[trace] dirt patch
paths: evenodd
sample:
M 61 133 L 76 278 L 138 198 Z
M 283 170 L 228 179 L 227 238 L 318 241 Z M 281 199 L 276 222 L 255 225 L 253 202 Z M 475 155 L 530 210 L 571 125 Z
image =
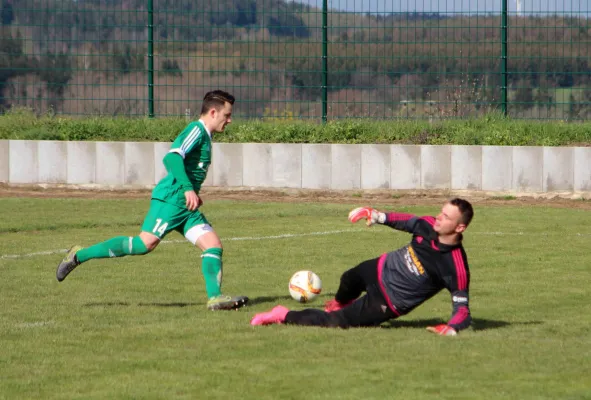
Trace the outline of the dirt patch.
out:
M 505 193 L 474 191 L 455 191 L 443 190 L 415 191 L 381 190 L 349 190 L 343 191 L 333 190 L 291 189 L 261 189 L 244 187 L 236 188 L 204 187 L 201 194 L 205 201 L 219 199 L 264 202 L 311 202 L 342 203 L 364 205 L 387 205 L 391 206 L 402 205 L 406 206 L 419 205 L 438 205 L 452 197 L 464 197 L 476 205 L 490 205 L 524 207 L 534 206 L 591 209 L 591 193 Z M 151 187 L 133 187 L 125 188 L 61 185 L 16 185 L 0 184 L 0 198 L 83 198 L 106 199 L 150 199 Z

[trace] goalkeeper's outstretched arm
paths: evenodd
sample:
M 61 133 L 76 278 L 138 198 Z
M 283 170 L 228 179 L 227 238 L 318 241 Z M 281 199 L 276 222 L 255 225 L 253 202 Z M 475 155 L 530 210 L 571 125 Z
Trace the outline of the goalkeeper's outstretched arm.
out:
M 367 226 L 371 226 L 375 224 L 381 224 L 389 226 L 395 229 L 408 232 L 413 233 L 417 218 L 414 214 L 392 212 L 388 213 L 382 212 L 370 207 L 358 207 L 350 212 L 348 218 L 350 222 L 354 223 L 365 218 Z

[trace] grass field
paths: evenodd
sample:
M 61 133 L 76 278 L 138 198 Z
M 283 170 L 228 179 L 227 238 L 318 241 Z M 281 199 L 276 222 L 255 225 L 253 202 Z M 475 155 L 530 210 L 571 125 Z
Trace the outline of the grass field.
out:
M 175 234 L 148 256 L 92 261 L 79 267 L 62 284 L 55 281 L 55 268 L 62 255 L 59 251 L 76 243 L 87 245 L 117 235 L 135 235 L 148 205 L 147 199 L 71 199 L 0 198 L 0 302 L 0 399 L 430 399 L 591 399 L 591 341 L 590 250 L 591 230 L 589 210 L 560 207 L 476 204 L 476 216 L 464 239 L 472 272 L 471 293 L 472 327 L 453 339 L 427 333 L 424 327 L 447 320 L 452 309 L 448 293 L 443 292 L 408 315 L 379 328 L 340 330 L 286 326 L 250 327 L 252 315 L 280 303 L 299 310 L 304 307 L 289 298 L 287 283 L 293 271 L 312 268 L 323 280 L 324 292 L 310 307 L 319 307 L 335 293 L 341 272 L 359 262 L 403 245 L 410 236 L 381 226 L 369 229 L 347 223 L 347 212 L 359 204 L 283 203 L 220 200 L 207 202 L 203 209 L 224 241 L 225 293 L 249 295 L 252 305 L 236 312 L 207 312 L 198 251 Z M 399 207 L 399 211 L 436 214 L 438 206 Z

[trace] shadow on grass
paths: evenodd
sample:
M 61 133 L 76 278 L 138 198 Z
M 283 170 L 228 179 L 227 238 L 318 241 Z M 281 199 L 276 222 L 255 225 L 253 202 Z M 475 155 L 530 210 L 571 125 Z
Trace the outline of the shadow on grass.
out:
M 82 306 L 87 307 L 121 307 L 132 306 L 132 305 L 140 307 L 181 307 L 202 306 L 206 303 L 190 302 L 178 302 L 164 303 L 158 302 L 133 304 L 128 302 L 116 301 L 111 301 L 109 302 L 97 302 L 87 303 Z M 253 305 L 269 303 L 270 307 L 283 302 L 284 305 L 289 306 L 296 304 L 289 294 L 283 296 L 263 296 L 250 298 L 246 306 L 253 306 Z M 308 305 L 313 308 L 323 307 L 323 301 L 316 300 Z
M 129 306 L 132 304 L 125 302 L 111 301 L 113 302 L 93 302 L 84 304 L 83 307 L 120 307 Z
M 541 321 L 522 321 L 512 322 L 497 320 L 478 318 L 473 318 L 471 326 L 471 330 L 478 331 L 501 328 L 513 325 L 538 325 L 544 323 Z M 401 328 L 405 327 L 416 328 L 425 328 L 427 327 L 446 323 L 446 321 L 435 319 L 404 320 L 391 320 L 381 325 L 382 328 Z
M 512 322 L 493 320 L 477 318 L 474 318 L 471 326 L 473 330 L 478 331 L 492 329 L 500 328 L 511 325 L 538 325 L 543 324 L 543 321 L 518 321 Z
M 201 306 L 205 306 L 205 303 L 189 302 L 188 303 L 182 302 L 161 303 L 157 303 L 153 302 L 155 303 L 138 303 L 137 306 L 142 307 L 177 307 L 181 308 L 184 307 Z
M 291 301 L 289 302 L 294 302 L 294 300 L 288 295 L 284 295 L 286 296 L 264 296 L 252 298 L 249 301 L 248 305 L 250 306 L 259 304 L 270 303 L 274 306 L 278 302 L 283 302 L 287 300 Z
M 143 307 L 179 307 L 177 308 L 196 306 L 204 306 L 204 303 L 188 302 L 182 302 L 160 303 L 155 302 L 151 303 L 138 303 L 134 306 Z M 128 302 L 119 302 L 116 301 L 112 302 L 100 302 L 88 303 L 84 304 L 84 307 L 123 307 L 132 306 L 132 304 Z

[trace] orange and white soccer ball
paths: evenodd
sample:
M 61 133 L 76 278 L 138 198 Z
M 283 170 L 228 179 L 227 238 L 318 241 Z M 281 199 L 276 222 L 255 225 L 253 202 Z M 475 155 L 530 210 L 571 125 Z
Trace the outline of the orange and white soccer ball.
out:
M 319 277 L 313 271 L 303 270 L 295 273 L 291 278 L 289 282 L 289 292 L 293 299 L 299 302 L 304 303 L 308 302 L 312 300 L 321 293 L 322 287 L 322 283 Z

